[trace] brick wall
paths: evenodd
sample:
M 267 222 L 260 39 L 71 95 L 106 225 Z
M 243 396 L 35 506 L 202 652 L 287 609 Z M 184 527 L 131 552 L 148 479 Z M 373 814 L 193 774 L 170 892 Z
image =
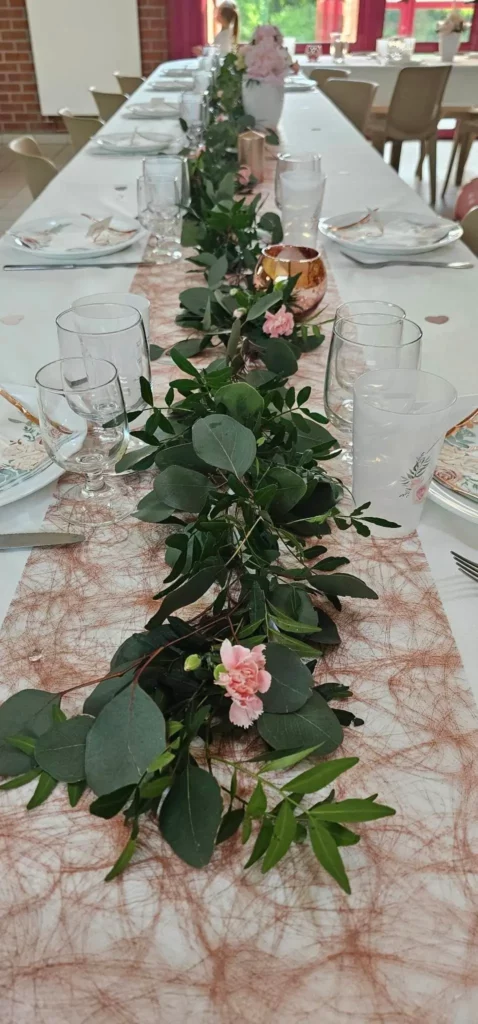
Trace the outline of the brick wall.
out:
M 59 117 L 42 117 L 39 104 L 26 9 L 25 0 L 0 0 L 0 132 L 49 131 L 64 131 L 63 123 Z M 167 0 L 137 0 L 138 6 L 143 74 L 150 74 L 156 65 L 167 58 Z

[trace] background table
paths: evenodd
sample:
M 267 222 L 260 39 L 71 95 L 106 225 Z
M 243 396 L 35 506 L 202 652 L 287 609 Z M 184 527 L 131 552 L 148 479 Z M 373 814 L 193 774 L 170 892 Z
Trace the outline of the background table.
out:
M 340 64 L 336 64 L 327 56 L 310 63 L 304 55 L 298 55 L 297 59 L 303 72 L 308 75 L 315 68 L 330 68 L 332 72 L 340 68 L 349 71 L 351 80 L 365 80 L 378 83 L 378 88 L 374 101 L 374 106 L 384 106 L 389 104 L 399 72 L 406 64 L 381 64 L 371 55 L 355 55 L 351 54 Z M 445 93 L 443 103 L 450 106 L 465 105 L 471 106 L 478 103 L 478 57 L 459 56 L 455 60 Z M 413 63 L 425 67 L 435 65 L 440 62 L 438 57 L 425 54 L 416 54 L 413 59 Z

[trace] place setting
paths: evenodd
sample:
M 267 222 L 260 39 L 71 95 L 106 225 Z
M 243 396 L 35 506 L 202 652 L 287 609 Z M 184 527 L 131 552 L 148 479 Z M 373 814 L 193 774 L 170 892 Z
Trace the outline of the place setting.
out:
M 441 250 L 453 244 L 462 237 L 463 231 L 461 225 L 432 215 L 409 214 L 401 211 L 376 209 L 372 210 L 363 209 L 321 219 L 319 225 L 320 232 L 330 241 L 338 245 L 344 254 L 358 264 L 374 266 L 380 263 L 384 266 L 393 261 L 405 262 L 410 258 L 429 253 L 439 254 Z M 474 265 L 469 261 L 456 261 L 456 268 L 465 269 Z M 417 260 L 417 266 L 423 261 Z
M 160 97 L 154 97 L 147 101 L 135 103 L 127 103 L 122 110 L 122 117 L 132 119 L 170 119 L 177 120 L 179 113 L 179 102 L 171 100 L 164 100 Z
M 89 148 L 89 152 L 94 155 L 108 156 L 143 155 L 165 152 L 175 140 L 175 136 L 171 133 L 164 133 L 135 130 L 131 133 L 122 132 L 101 134 L 92 138 Z

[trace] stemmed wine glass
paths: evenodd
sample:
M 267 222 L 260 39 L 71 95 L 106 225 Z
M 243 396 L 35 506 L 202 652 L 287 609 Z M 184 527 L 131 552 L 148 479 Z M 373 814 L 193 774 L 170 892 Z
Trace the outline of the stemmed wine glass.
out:
M 111 478 L 105 479 L 105 474 L 109 472 L 126 451 L 129 436 L 123 395 L 116 368 L 109 361 L 86 356 L 60 359 L 45 365 L 36 374 L 40 428 L 45 449 L 54 462 L 67 471 L 85 476 L 84 484 L 71 486 L 63 494 L 53 516 L 69 526 L 83 528 L 107 525 L 127 518 L 135 504 L 128 501 L 124 485 L 118 486 Z

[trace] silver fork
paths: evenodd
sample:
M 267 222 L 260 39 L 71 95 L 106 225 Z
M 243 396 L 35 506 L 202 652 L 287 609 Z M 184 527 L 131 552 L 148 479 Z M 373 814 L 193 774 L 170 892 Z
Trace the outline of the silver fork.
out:
M 453 551 L 450 551 L 453 557 L 459 570 L 474 581 L 478 582 L 478 564 Z
M 469 269 L 473 268 L 475 264 L 471 262 L 458 261 L 446 263 L 442 262 L 426 261 L 394 260 L 390 260 L 378 262 L 365 262 L 354 257 L 342 250 L 342 254 L 348 259 L 360 266 L 366 269 L 378 269 L 393 266 L 421 266 L 460 270 Z

